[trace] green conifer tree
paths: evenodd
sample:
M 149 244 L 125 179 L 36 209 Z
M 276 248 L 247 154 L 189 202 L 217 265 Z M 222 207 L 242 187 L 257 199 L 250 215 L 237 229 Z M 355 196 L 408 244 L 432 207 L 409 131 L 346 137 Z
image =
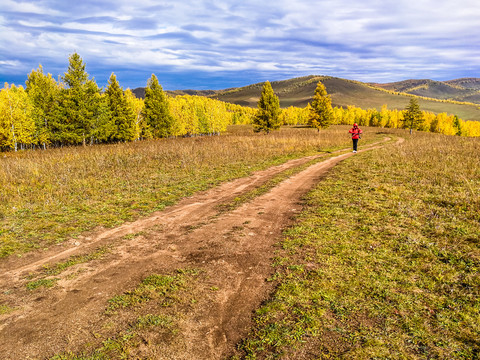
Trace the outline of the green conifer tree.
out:
M 54 137 L 57 141 L 63 144 L 77 144 L 81 143 L 86 144 L 87 139 L 91 139 L 93 129 L 93 125 L 99 112 L 100 100 L 100 90 L 94 80 L 89 80 L 89 76 L 85 69 L 85 64 L 78 54 L 74 53 L 69 58 L 69 66 L 67 71 L 62 78 L 65 86 L 61 91 L 57 108 L 57 113 L 55 126 L 56 133 Z
M 112 73 L 109 79 L 108 85 L 105 92 L 107 99 L 110 112 L 110 120 L 114 126 L 114 133 L 111 140 L 118 141 L 131 141 L 135 139 L 136 135 L 136 115 L 131 107 L 129 107 L 123 90 L 119 85 L 119 84 L 114 73 Z
M 254 132 L 264 131 L 268 134 L 272 130 L 279 129 L 281 125 L 280 112 L 279 98 L 275 95 L 272 87 L 269 81 L 266 81 L 263 87 L 262 92 L 260 98 L 258 102 L 258 108 L 255 116 L 253 120 L 253 126 Z
M 409 128 L 412 135 L 412 129 L 416 129 L 424 122 L 423 114 L 420 109 L 417 98 L 413 97 L 410 100 L 409 104 L 406 108 L 403 115 L 404 119 L 403 118 L 404 127 Z
M 453 125 L 455 129 L 456 133 L 457 136 L 461 136 L 463 131 L 461 122 L 457 115 L 454 116 Z
M 311 109 L 309 118 L 308 125 L 312 127 L 317 128 L 318 132 L 321 128 L 326 128 L 330 126 L 334 121 L 334 114 L 333 109 L 331 103 L 331 97 L 327 93 L 325 86 L 319 81 L 317 85 L 311 105 Z
M 32 115 L 35 122 L 35 126 L 36 130 L 35 135 L 36 143 L 44 148 L 51 142 L 52 136 L 52 125 L 51 123 L 55 115 L 55 103 L 59 94 L 60 89 L 57 83 L 51 74 L 45 75 L 42 67 L 40 64 L 37 70 L 32 70 L 26 81 L 26 90 L 33 106 Z
M 87 81 L 87 85 L 86 87 L 89 100 L 88 107 L 91 118 L 89 136 L 90 145 L 96 143 L 107 142 L 111 141 L 114 133 L 116 132 L 115 125 L 111 120 L 111 113 L 109 108 L 107 96 L 101 93 L 97 85 L 94 81 Z
M 167 96 L 165 94 L 156 76 L 153 73 L 151 77 L 148 81 L 145 91 L 145 96 L 144 107 L 142 113 L 147 125 L 146 133 L 146 137 L 161 138 L 173 135 L 174 123 L 174 119 L 170 114 Z

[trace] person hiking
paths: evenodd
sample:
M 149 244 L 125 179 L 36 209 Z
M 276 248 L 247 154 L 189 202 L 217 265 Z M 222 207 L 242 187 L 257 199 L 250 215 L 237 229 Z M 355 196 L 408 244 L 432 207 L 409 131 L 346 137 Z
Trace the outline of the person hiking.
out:
M 357 123 L 353 123 L 353 128 L 349 130 L 349 132 L 351 135 L 353 143 L 353 153 L 356 153 L 357 151 L 358 140 L 362 137 L 359 136 L 364 132 L 358 127 Z

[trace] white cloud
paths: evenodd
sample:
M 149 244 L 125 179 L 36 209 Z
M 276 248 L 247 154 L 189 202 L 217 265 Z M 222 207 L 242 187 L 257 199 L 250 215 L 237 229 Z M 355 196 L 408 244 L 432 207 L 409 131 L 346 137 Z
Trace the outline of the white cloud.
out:
M 30 27 L 42 27 L 51 26 L 52 24 L 51 22 L 35 20 L 21 20 L 17 23 L 23 26 Z
M 20 62 L 15 60 L 15 61 L 8 60 L 6 61 L 0 61 L 0 66 L 5 66 L 14 67 L 19 65 L 20 63 Z
M 461 0 L 454 2 L 443 0 L 366 0 L 362 2 L 347 0 L 283 0 L 259 2 L 253 0 L 216 2 L 212 0 L 159 3 L 153 0 L 83 1 L 23 1 L 3 0 L 2 10 L 9 13 L 0 17 L 0 62 L 18 64 L 19 71 L 37 66 L 40 58 L 48 72 L 48 61 L 53 68 L 66 67 L 68 54 L 78 51 L 89 67 L 122 67 L 158 69 L 196 70 L 204 72 L 238 71 L 274 72 L 289 71 L 304 75 L 312 72 L 334 75 L 371 77 L 371 81 L 389 75 L 397 79 L 426 72 L 430 74 L 466 67 L 478 70 L 480 65 L 480 6 L 476 0 Z

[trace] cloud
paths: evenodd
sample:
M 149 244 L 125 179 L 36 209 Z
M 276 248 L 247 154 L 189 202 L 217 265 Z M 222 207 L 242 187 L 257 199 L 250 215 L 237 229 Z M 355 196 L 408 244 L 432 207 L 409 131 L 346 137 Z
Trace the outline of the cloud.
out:
M 134 78 L 132 74 L 163 73 L 171 82 L 176 78 L 165 74 L 176 74 L 179 86 L 189 80 L 213 78 L 218 85 L 220 80 L 219 73 L 232 76 L 243 85 L 268 77 L 272 80 L 292 76 L 323 74 L 368 81 L 390 81 L 414 77 L 444 79 L 460 76 L 477 76 L 480 69 L 480 7 L 474 0 L 460 0 L 455 2 L 424 0 L 414 2 L 407 0 L 367 0 L 360 2 L 349 0 L 282 0 L 258 2 L 253 0 L 233 1 L 199 0 L 195 2 L 160 2 L 152 0 L 80 1 L 62 0 L 3 0 L 0 16 L 0 73 L 3 81 L 16 78 L 42 63 L 46 71 L 57 75 L 65 71 L 68 64 L 68 55 L 77 50 L 97 80 L 106 82 L 111 72 L 117 69 L 130 76 L 127 86 L 143 85 L 147 80 Z

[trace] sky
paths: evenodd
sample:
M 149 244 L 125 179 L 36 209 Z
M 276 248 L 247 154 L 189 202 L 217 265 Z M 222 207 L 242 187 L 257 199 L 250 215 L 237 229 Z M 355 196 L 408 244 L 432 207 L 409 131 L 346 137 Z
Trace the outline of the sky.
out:
M 56 79 L 67 71 L 69 56 L 76 51 L 86 64 L 86 70 L 99 86 L 105 87 L 112 71 L 124 89 L 145 86 L 151 75 L 155 73 L 164 89 L 221 89 L 309 75 L 326 75 L 361 81 L 382 83 L 411 79 L 449 80 L 464 77 L 480 77 L 480 2 L 476 0 L 252 0 L 171 0 L 165 1 L 137 0 L 0 0 L 0 81 L 23 85 L 30 72 L 41 64 L 45 73 L 51 73 Z

